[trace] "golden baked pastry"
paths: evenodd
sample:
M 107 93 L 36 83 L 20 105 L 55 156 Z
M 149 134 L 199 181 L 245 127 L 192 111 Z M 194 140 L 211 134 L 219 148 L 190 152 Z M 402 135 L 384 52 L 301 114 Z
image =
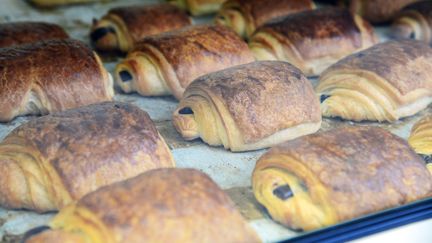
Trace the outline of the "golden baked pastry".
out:
M 0 23 L 0 48 L 9 47 L 17 45 L 26 44 L 32 43 L 44 40 L 57 39 L 65 39 L 69 38 L 68 34 L 61 27 L 57 25 L 52 23 L 38 22 L 11 22 L 7 23 Z
M 217 12 L 221 6 L 226 0 L 167 0 L 167 1 L 176 5 L 181 8 L 189 11 L 192 15 L 196 16 L 209 14 Z
M 151 120 L 147 113 L 130 104 L 113 102 L 106 102 L 52 114 L 33 120 L 13 130 L 0 144 L 0 206 L 7 208 L 24 208 L 42 212 L 60 209 L 69 203 L 78 199 L 102 186 L 130 178 L 150 169 L 175 166 L 170 151 Z
M 300 69 L 308 76 L 318 75 L 326 68 L 340 59 L 352 53 L 371 46 L 377 42 L 375 35 L 371 26 L 359 16 L 353 16 L 347 10 L 334 8 L 325 8 L 293 14 L 279 20 L 268 23 L 259 28 L 251 38 L 249 45 L 257 60 L 276 60 L 287 61 Z
M 418 154 L 422 155 L 425 160 L 427 166 L 432 174 L 432 115 L 428 115 L 416 123 L 413 127 L 408 141 L 411 146 Z
M 18 116 L 31 114 L 36 115 L 48 113 L 111 100 L 114 94 L 113 83 L 110 74 L 106 71 L 97 55 L 83 43 L 76 40 L 69 39 L 65 40 L 51 40 L 7 48 L 0 48 L 0 122 L 7 122 Z
M 396 207 L 419 199 L 426 198 L 432 195 L 432 177 L 422 160 L 409 146 L 404 140 L 381 128 L 373 127 L 356 126 L 339 128 L 322 133 L 305 136 L 285 143 L 273 148 L 261 157 L 257 163 L 252 177 L 253 189 L 256 198 L 268 211 L 273 219 L 293 229 L 311 230 L 324 227 L 389 208 Z
M 185 93 L 173 115 L 173 124 L 184 139 L 191 140 L 200 137 L 207 143 L 213 146 L 223 145 L 227 149 L 234 151 L 244 151 L 265 148 L 306 134 L 315 133 L 321 126 L 321 117 L 318 98 L 315 94 L 312 85 L 299 70 L 288 63 L 279 61 L 260 61 L 237 66 L 203 76 L 197 79 L 186 89 Z
M 215 23 L 228 26 L 235 30 L 238 34 L 245 38 L 249 38 L 253 34 L 257 27 L 258 27 L 273 19 L 295 13 L 315 8 L 315 5 L 312 0 L 269 0 L 265 1 L 261 0 L 228 0 L 223 4 L 216 17 Z
M 360 15 L 367 20 L 373 23 L 381 23 L 389 21 L 404 7 L 409 4 L 420 0 L 350 0 L 350 5 L 349 7 L 352 12 Z
M 376 45 L 368 49 L 345 58 L 329 68 L 320 77 L 316 92 L 321 96 L 321 109 L 324 116 L 331 117 L 340 117 L 344 119 L 358 121 L 366 120 L 373 121 L 395 121 L 401 118 L 413 115 L 427 107 L 432 101 L 432 55 L 432 49 L 421 41 L 405 40 L 403 41 L 391 41 Z
M 41 7 L 53 7 L 65 5 L 74 4 L 90 3 L 95 2 L 108 2 L 112 0 L 28 0 L 28 1 L 36 6 Z
M 391 29 L 393 37 L 400 38 L 404 38 L 420 40 L 432 46 L 432 1 L 423 1 L 421 2 L 413 3 L 404 8 L 397 16 L 393 22 Z
M 113 8 L 104 16 L 98 21 L 94 20 L 90 36 L 91 39 L 97 49 L 105 51 L 110 51 L 119 50 L 123 52 L 129 51 L 134 45 L 138 41 L 147 36 L 153 35 L 181 28 L 191 24 L 191 18 L 182 10 L 172 4 L 164 3 L 166 4 L 148 5 L 141 5 Z
M 169 32 L 154 36 L 148 37 L 138 43 L 123 62 L 117 65 L 115 72 L 115 77 L 117 85 L 126 93 L 135 92 L 145 96 L 158 96 L 172 94 L 178 99 L 181 98 L 185 88 L 196 78 L 202 75 L 230 67 L 236 65 L 252 62 L 254 59 L 246 43 L 233 31 L 227 27 L 221 26 L 194 26 L 186 27 L 180 30 Z
M 157 169 L 142 174 L 134 178 L 104 187 L 86 196 L 77 202 L 66 207 L 51 221 L 45 231 L 35 235 L 27 234 L 26 243 L 51 242 L 64 242 L 68 240 L 77 243 L 90 243 L 103 242 L 107 243 L 126 242 L 130 243 L 149 242 L 195 242 L 199 243 L 214 242 L 251 243 L 261 241 L 236 209 L 233 202 L 229 198 L 206 174 L 193 169 Z

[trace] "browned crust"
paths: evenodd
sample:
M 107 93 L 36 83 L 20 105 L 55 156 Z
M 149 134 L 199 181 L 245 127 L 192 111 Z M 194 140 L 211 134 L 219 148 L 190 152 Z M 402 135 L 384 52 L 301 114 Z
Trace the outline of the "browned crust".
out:
M 15 47 L 16 48 L 0 48 L 0 121 L 7 121 L 14 117 L 10 117 L 16 110 L 20 110 L 25 103 L 24 99 L 32 90 L 43 104 L 46 111 L 50 112 L 63 110 L 76 107 L 110 100 L 112 98 L 107 94 L 106 81 L 106 72 L 101 66 L 92 50 L 79 41 L 69 39 L 67 40 L 53 40 Z
M 197 87 L 215 96 L 224 103 L 231 114 L 244 139 L 245 143 L 253 143 L 284 129 L 305 123 L 316 123 L 321 121 L 321 115 L 319 101 L 314 92 L 312 85 L 301 72 L 300 70 L 291 65 L 286 62 L 276 61 L 261 61 L 234 67 L 206 75 L 201 77 L 192 83 L 189 87 Z
M 145 240 L 151 242 L 161 241 L 166 242 L 258 242 L 259 240 L 255 234 L 248 226 L 227 195 L 206 175 L 194 169 L 160 169 L 150 171 L 132 179 L 103 188 L 86 196 L 78 202 L 78 207 L 85 207 L 95 214 L 116 237 L 119 242 L 135 242 Z
M 413 3 L 405 7 L 405 8 L 396 16 L 401 17 L 405 15 L 409 15 L 413 13 L 414 12 L 417 14 L 419 14 L 428 22 L 429 26 L 432 26 L 432 2 L 430 1 L 422 1 L 420 2 Z
M 390 41 L 376 45 L 370 48 L 347 57 L 341 60 L 337 63 L 333 65 L 322 74 L 322 77 L 329 75 L 333 72 L 372 72 L 383 78 L 399 91 L 403 96 L 408 93 L 417 89 L 432 89 L 432 83 L 430 79 L 429 70 L 432 70 L 432 49 L 426 44 L 419 41 L 409 40 L 403 40 L 401 41 Z
M 341 9 L 331 8 L 322 9 L 307 11 L 290 15 L 282 19 L 268 23 L 259 28 L 256 32 L 266 32 L 270 34 L 281 42 L 288 46 L 294 46 L 304 60 L 309 60 L 321 57 L 332 56 L 338 53 L 351 53 L 363 47 L 362 38 L 362 34 L 353 17 L 348 11 Z
M 170 153 L 147 113 L 132 105 L 118 102 L 108 102 L 56 113 L 33 120 L 17 128 L 6 137 L 3 143 L 16 140 L 20 138 L 25 140 L 28 147 L 40 151 L 41 161 L 47 161 L 54 169 L 73 199 L 78 199 L 87 193 L 96 189 L 101 186 L 129 178 L 149 169 L 172 166 L 173 164 Z M 146 160 L 141 154 L 147 154 Z
M 148 5 L 140 6 L 142 5 L 115 8 L 110 10 L 108 14 L 117 16 L 124 21 L 130 35 L 135 42 L 140 40 L 147 36 L 161 33 L 181 28 L 186 26 L 191 25 L 191 18 L 181 9 L 171 4 L 165 3 L 166 4 Z
M 353 13 L 357 13 L 363 17 L 367 20 L 373 23 L 382 23 L 391 20 L 394 16 L 396 14 L 404 7 L 411 3 L 419 1 L 420 0 L 372 0 L 374 1 L 366 0 L 351 0 L 349 8 Z
M 65 39 L 69 38 L 67 33 L 59 26 L 55 24 L 42 22 L 12 22 L 10 23 L 4 23 L 0 24 L 0 48 L 9 47 L 17 45 L 32 43 L 44 40 L 55 39 Z
M 335 208 L 340 221 L 349 219 L 424 198 L 432 195 L 432 179 L 422 160 L 409 146 L 404 140 L 383 129 L 374 127 L 345 127 L 332 130 L 324 133 L 305 136 L 273 148 L 258 162 L 256 170 L 260 170 L 273 166 L 268 159 L 274 156 L 289 156 L 297 161 L 303 166 L 301 174 L 306 170 L 314 175 L 327 190 L 329 203 Z M 278 165 L 283 167 L 283 161 Z
M 132 52 L 143 52 L 151 55 L 151 51 L 148 50 L 148 46 L 154 47 L 161 53 L 173 69 L 181 86 L 185 88 L 196 78 L 202 75 L 230 67 L 236 65 L 252 62 L 254 59 L 247 45 L 235 32 L 224 26 L 214 26 L 204 25 L 202 26 L 196 26 L 186 27 L 180 30 L 161 34 L 160 35 L 148 37 L 138 43 Z M 165 65 L 155 56 L 154 58 L 158 63 L 161 68 Z M 166 80 L 170 80 L 170 77 L 162 70 Z
M 255 27 L 259 27 L 268 21 L 275 18 L 306 10 L 311 10 L 314 6 L 313 0 L 271 0 L 267 1 L 257 0 L 230 0 L 225 2 L 222 8 L 238 7 L 245 16 L 249 17 L 248 21 L 251 21 Z

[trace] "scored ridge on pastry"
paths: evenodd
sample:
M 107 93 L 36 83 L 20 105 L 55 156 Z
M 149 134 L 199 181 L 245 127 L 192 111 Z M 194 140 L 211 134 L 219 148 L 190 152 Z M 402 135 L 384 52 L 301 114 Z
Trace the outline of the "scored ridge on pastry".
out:
M 261 61 L 237 66 L 202 76 L 194 81 L 186 90 L 184 95 L 173 115 L 173 124 L 184 139 L 191 140 L 200 137 L 207 143 L 213 146 L 223 145 L 227 149 L 234 151 L 244 151 L 264 148 L 307 134 L 314 133 L 320 128 L 321 120 L 319 101 L 314 92 L 311 84 L 299 70 L 286 62 L 276 61 Z
M 157 169 L 142 174 L 134 178 L 107 186 L 87 195 L 76 203 L 69 205 L 50 221 L 49 227 L 45 227 L 43 232 L 28 233 L 24 241 L 28 243 L 47 242 L 65 242 L 69 240 L 73 242 L 104 242 L 108 243 L 125 242 L 195 242 L 199 243 L 212 242 L 227 242 L 231 243 L 248 242 L 260 242 L 259 238 L 237 210 L 234 204 L 224 192 L 205 174 L 193 169 Z
M 144 38 L 144 37 L 182 28 L 191 24 L 191 19 L 184 11 L 171 4 L 165 3 L 166 4 L 148 5 L 141 5 L 113 8 L 104 16 L 99 21 L 94 20 L 90 35 L 90 38 L 98 50 L 108 51 L 119 50 L 125 52 L 129 51 L 134 45 L 138 41 Z
M 413 39 L 420 40 L 432 46 L 432 1 L 422 1 L 415 3 L 411 4 L 404 8 L 397 16 L 394 20 L 391 29 L 393 37 L 398 38 Z
M 169 2 L 181 8 L 186 10 L 192 14 L 192 15 L 196 16 L 209 14 L 217 12 L 221 6 L 226 0 L 166 0 Z
M 270 0 L 266 1 L 258 0 L 228 0 L 223 4 L 216 17 L 215 21 L 216 23 L 228 26 L 235 30 L 235 32 L 245 38 L 249 38 L 258 27 L 273 19 L 302 11 L 314 9 L 315 5 L 312 0 Z
M 39 7 L 53 7 L 65 5 L 74 4 L 92 3 L 95 2 L 108 2 L 112 0 L 27 0 L 31 3 Z
M 359 127 L 344 127 L 317 134 L 309 135 L 287 142 L 273 148 L 258 160 L 252 176 L 252 184 L 255 197 L 268 211 L 273 219 L 292 229 L 312 230 L 324 227 L 389 208 L 396 207 L 420 199 L 430 197 L 432 193 L 432 177 L 422 160 L 409 146 L 404 140 L 383 129 L 374 127 Z
M 250 39 L 249 45 L 257 60 L 275 60 L 286 61 L 297 67 L 308 76 L 312 76 L 319 75 L 322 71 L 342 58 L 352 53 L 369 47 L 378 42 L 371 26 L 359 16 L 350 14 L 347 10 L 335 8 L 324 8 L 315 10 L 305 11 L 289 15 L 288 16 L 268 23 L 258 28 L 254 35 Z
M 23 22 L 18 22 L 0 23 L 0 48 L 8 47 L 25 44 L 28 44 L 44 40 L 57 39 L 65 39 L 69 38 L 68 34 L 57 24 L 42 22 L 34 22 L 27 21 Z
M 173 94 L 177 99 L 181 98 L 185 88 L 196 78 L 202 75 L 237 65 L 252 62 L 254 59 L 246 43 L 233 31 L 227 27 L 203 25 L 186 27 L 180 30 L 169 32 L 154 36 L 148 37 L 137 43 L 135 47 L 121 63 L 116 66 L 115 75 L 116 84 L 126 93 L 135 92 L 145 96 L 157 96 Z
M 148 170 L 163 167 L 173 167 L 174 163 L 171 153 L 147 113 L 130 104 L 114 102 L 106 102 L 52 114 L 33 120 L 20 126 L 11 132 L 0 144 L 0 206 L 11 209 L 18 209 L 23 208 L 43 212 L 57 210 L 102 186 L 130 178 Z
M 326 70 L 320 77 L 316 91 L 321 98 L 321 109 L 324 116 L 331 117 L 338 117 L 349 120 L 360 121 L 364 120 L 375 121 L 395 121 L 401 118 L 413 115 L 427 107 L 432 101 L 432 73 L 428 70 L 432 70 L 432 49 L 421 41 L 407 40 L 401 41 L 391 41 L 376 45 L 368 49 L 346 57 Z
M 420 0 L 350 0 L 349 8 L 351 12 L 361 15 L 364 18 L 372 23 L 381 23 L 389 21 L 405 6 L 411 3 L 419 1 Z
M 106 70 L 97 55 L 83 43 L 76 40 L 68 39 L 66 40 L 51 40 L 7 48 L 0 48 L 0 122 L 7 122 L 20 115 L 44 115 L 51 112 L 64 110 L 95 103 L 110 101 L 114 95 L 112 76 Z

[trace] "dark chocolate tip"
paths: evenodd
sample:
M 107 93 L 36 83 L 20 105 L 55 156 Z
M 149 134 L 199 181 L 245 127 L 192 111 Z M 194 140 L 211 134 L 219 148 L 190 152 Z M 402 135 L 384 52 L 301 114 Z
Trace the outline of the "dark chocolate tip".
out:
M 125 82 L 131 81 L 133 78 L 131 74 L 127 71 L 122 71 L 118 73 L 120 74 L 119 75 L 122 81 Z
M 410 39 L 415 39 L 416 35 L 415 36 L 415 32 L 412 32 L 409 36 Z
M 48 226 L 47 226 L 43 225 L 45 226 L 40 226 L 32 229 L 26 232 L 23 237 L 21 241 L 21 243 L 25 243 L 26 241 L 32 237 L 41 233 L 47 230 L 48 230 L 52 229 Z
M 93 31 L 90 35 L 91 40 L 94 42 L 98 41 L 100 39 L 106 35 L 106 34 L 111 33 L 115 33 L 115 29 L 111 27 L 101 27 L 103 28 L 98 28 Z
M 320 102 L 322 103 L 327 99 L 331 96 L 330 95 L 326 95 L 324 94 L 320 96 Z
M 432 155 L 421 155 L 423 158 L 426 164 L 432 164 Z
M 180 109 L 178 113 L 183 115 L 194 114 L 193 110 L 189 107 L 185 107 L 181 109 L 181 111 Z
M 279 198 L 279 199 L 283 200 L 287 200 L 289 198 L 293 197 L 294 195 L 290 187 L 287 184 L 285 185 L 280 186 L 273 190 L 273 194 Z

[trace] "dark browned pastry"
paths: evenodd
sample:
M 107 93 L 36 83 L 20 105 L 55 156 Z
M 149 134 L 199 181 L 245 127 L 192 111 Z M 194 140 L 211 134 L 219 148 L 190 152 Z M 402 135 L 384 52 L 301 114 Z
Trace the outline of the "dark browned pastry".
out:
M 251 38 L 249 45 L 257 60 L 277 60 L 286 61 L 297 67 L 308 76 L 312 76 L 319 75 L 322 71 L 342 58 L 357 51 L 370 47 L 377 42 L 374 32 L 371 26 L 359 16 L 350 14 L 348 10 L 333 8 L 325 8 L 293 14 L 281 19 L 266 24 L 259 28 Z
M 69 38 L 68 34 L 59 26 L 55 24 L 42 22 L 12 22 L 8 23 L 4 23 L 0 24 L 0 48 L 9 47 L 17 45 L 26 44 L 32 43 L 44 40 L 57 39 L 65 39 Z
M 381 23 L 389 21 L 404 7 L 411 3 L 419 1 L 420 0 L 350 0 L 350 5 L 349 7 L 352 12 L 360 15 L 367 20 L 373 23 Z
M 200 137 L 209 144 L 215 146 L 223 145 L 227 149 L 234 151 L 254 150 L 269 147 L 297 137 L 316 132 L 321 127 L 321 115 L 318 99 L 309 80 L 296 68 L 286 62 L 278 61 L 260 61 L 247 64 L 240 65 L 205 75 L 197 79 L 186 89 L 185 93 L 173 115 L 173 123 L 178 132 L 188 141 Z
M 104 102 L 106 103 L 92 105 L 53 114 L 32 120 L 11 132 L 0 144 L 0 206 L 7 208 L 25 208 L 41 212 L 57 210 L 93 191 L 103 186 L 133 177 L 145 171 L 157 168 L 174 166 L 174 162 L 169 149 L 146 112 L 133 105 L 115 102 Z
M 370 48 L 344 58 L 326 70 L 320 77 L 316 91 L 321 97 L 321 109 L 324 116 L 331 117 L 338 117 L 349 120 L 360 121 L 366 120 L 373 121 L 395 121 L 401 118 L 413 115 L 427 107 L 432 101 L 432 54 L 432 49 L 427 44 L 413 40 L 405 40 L 401 41 L 390 41 L 376 45 Z
M 171 4 L 166 3 L 155 5 L 144 5 L 121 7 L 111 9 L 100 21 L 94 21 L 90 36 L 97 49 L 106 51 L 119 50 L 126 52 L 133 48 L 134 44 L 145 37 L 181 28 L 191 24 L 191 18 L 182 10 Z
M 432 1 L 423 1 L 421 2 L 413 3 L 404 8 L 397 16 L 393 22 L 392 27 L 392 31 L 393 37 L 398 38 L 413 39 L 420 40 L 432 46 Z
M 169 32 L 154 36 L 148 37 L 138 43 L 134 49 L 128 54 L 127 58 L 116 67 L 116 83 L 125 93 L 136 92 L 145 96 L 156 96 L 173 94 L 177 99 L 181 98 L 186 87 L 196 78 L 205 74 L 213 72 L 237 65 L 248 63 L 254 61 L 254 59 L 246 43 L 232 30 L 224 26 L 218 26 L 203 25 L 186 27 L 180 30 Z
M 221 7 L 215 20 L 216 23 L 228 26 L 235 30 L 240 35 L 245 38 L 249 38 L 256 29 L 272 19 L 315 8 L 315 6 L 312 0 L 228 0 Z
M 404 140 L 383 129 L 374 127 L 357 126 L 339 128 L 318 134 L 308 135 L 285 143 L 273 148 L 259 159 L 253 173 L 253 188 L 255 196 L 260 203 L 265 206 L 273 219 L 293 229 L 311 230 L 331 225 L 382 210 L 402 205 L 413 201 L 432 196 L 432 177 L 421 157 L 416 154 Z
M 0 48 L 0 122 L 7 122 L 20 115 L 37 114 L 45 114 L 95 103 L 111 100 L 114 94 L 111 76 L 105 69 L 96 54 L 82 42 L 75 40 L 68 39 L 66 40 L 51 40 L 8 48 Z
M 28 234 L 27 243 L 49 242 L 104 243 L 117 243 L 126 242 L 130 243 L 151 242 L 187 242 L 206 243 L 215 242 L 238 243 L 253 243 L 261 241 L 236 209 L 233 203 L 225 193 L 205 174 L 193 169 L 159 169 L 144 173 L 134 178 L 108 186 L 89 194 L 76 203 L 70 205 L 62 210 L 49 224 L 50 228 L 46 227 L 46 231 L 32 235 Z
M 28 1 L 36 6 L 41 7 L 55 7 L 64 5 L 77 4 L 89 3 L 100 2 L 108 2 L 112 0 L 28 0 Z

